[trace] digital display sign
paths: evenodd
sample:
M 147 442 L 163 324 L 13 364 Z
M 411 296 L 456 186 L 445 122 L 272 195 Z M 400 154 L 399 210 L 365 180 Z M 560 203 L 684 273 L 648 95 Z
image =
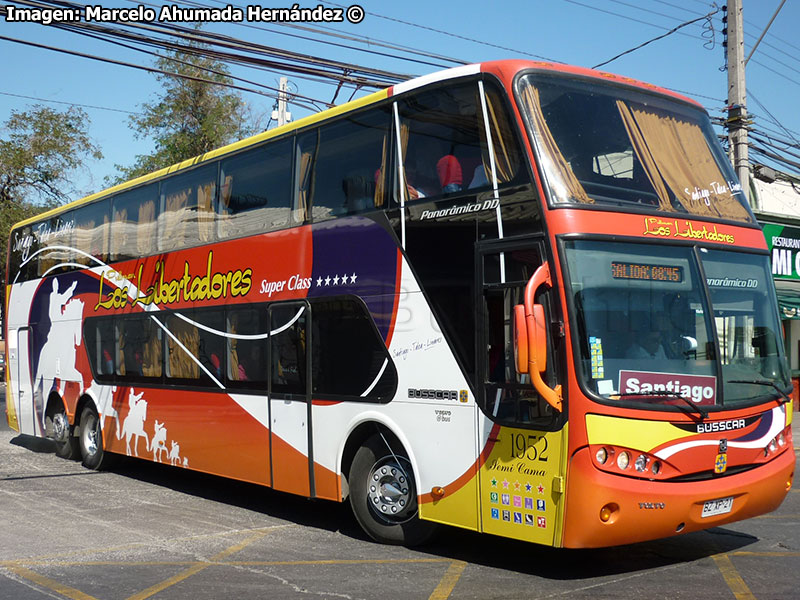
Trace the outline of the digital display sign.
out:
M 678 283 L 683 282 L 683 270 L 682 266 L 654 265 L 637 263 L 621 262 L 611 262 L 611 274 L 614 279 L 621 279 Z

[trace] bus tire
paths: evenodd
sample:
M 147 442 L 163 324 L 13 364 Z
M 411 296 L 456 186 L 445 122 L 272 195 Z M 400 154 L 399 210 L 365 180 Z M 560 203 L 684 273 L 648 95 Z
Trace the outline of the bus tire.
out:
M 59 401 L 58 405 L 49 412 L 48 417 L 52 423 L 53 439 L 56 449 L 55 453 L 59 457 L 66 459 L 73 459 L 77 460 L 81 456 L 78 438 L 74 434 L 74 430 L 69 421 L 66 411 L 63 406 Z
M 418 516 L 417 495 L 414 475 L 411 464 L 402 448 L 397 444 L 390 445 L 385 435 L 373 435 L 356 451 L 351 466 L 349 480 L 349 499 L 355 518 L 364 531 L 377 542 L 388 544 L 412 546 L 421 544 L 429 540 L 435 532 L 436 524 L 420 520 Z
M 86 468 L 94 470 L 101 470 L 108 467 L 111 457 L 103 448 L 103 439 L 100 418 L 95 408 L 91 405 L 87 405 L 82 411 L 80 419 L 80 425 L 79 446 L 82 459 L 82 463 Z

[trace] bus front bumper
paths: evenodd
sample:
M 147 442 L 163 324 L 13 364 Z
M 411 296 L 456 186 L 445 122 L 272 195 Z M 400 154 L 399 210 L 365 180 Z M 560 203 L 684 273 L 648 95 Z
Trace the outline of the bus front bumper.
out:
M 718 526 L 771 512 L 779 506 L 790 489 L 794 474 L 795 456 L 790 447 L 771 461 L 743 473 L 697 482 L 659 482 L 620 476 L 598 470 L 592 463 L 588 448 L 583 448 L 572 457 L 568 477 L 562 546 L 572 548 L 606 547 L 662 538 Z M 703 515 L 704 504 L 708 503 L 707 509 L 725 510 L 722 514 Z

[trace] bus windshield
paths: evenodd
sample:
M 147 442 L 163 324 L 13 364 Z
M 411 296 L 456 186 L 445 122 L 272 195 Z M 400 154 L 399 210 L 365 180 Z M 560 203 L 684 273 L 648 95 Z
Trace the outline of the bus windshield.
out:
M 626 87 L 541 74 L 530 74 L 521 79 L 519 100 L 531 126 L 544 176 L 554 205 L 574 204 L 616 206 L 625 210 L 636 208 L 753 223 L 754 219 L 730 165 L 721 151 L 705 112 L 687 103 Z
M 687 399 L 705 409 L 740 406 L 779 396 L 789 385 L 781 340 L 767 256 L 702 248 L 593 241 L 570 241 L 565 243 L 570 301 L 576 327 L 576 341 L 585 385 L 593 392 L 612 401 L 643 406 L 685 408 Z

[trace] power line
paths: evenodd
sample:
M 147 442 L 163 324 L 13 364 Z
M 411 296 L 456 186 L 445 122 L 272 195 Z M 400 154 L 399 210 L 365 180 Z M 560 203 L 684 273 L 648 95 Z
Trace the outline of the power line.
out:
M 55 100 L 0 91 L 0 95 L 44 102 L 72 106 L 76 106 L 82 108 L 110 111 L 124 113 L 132 115 L 141 115 L 142 113 L 115 108 L 94 105 L 90 105 L 73 102 Z
M 366 11 L 366 14 L 389 21 L 439 34 L 469 42 L 528 56 L 549 62 L 562 63 L 561 61 L 517 49 L 488 42 L 465 36 L 448 31 L 439 29 L 389 16 L 379 14 L 374 12 Z M 325 0 L 321 3 L 328 4 L 341 8 L 346 8 L 349 6 Z

